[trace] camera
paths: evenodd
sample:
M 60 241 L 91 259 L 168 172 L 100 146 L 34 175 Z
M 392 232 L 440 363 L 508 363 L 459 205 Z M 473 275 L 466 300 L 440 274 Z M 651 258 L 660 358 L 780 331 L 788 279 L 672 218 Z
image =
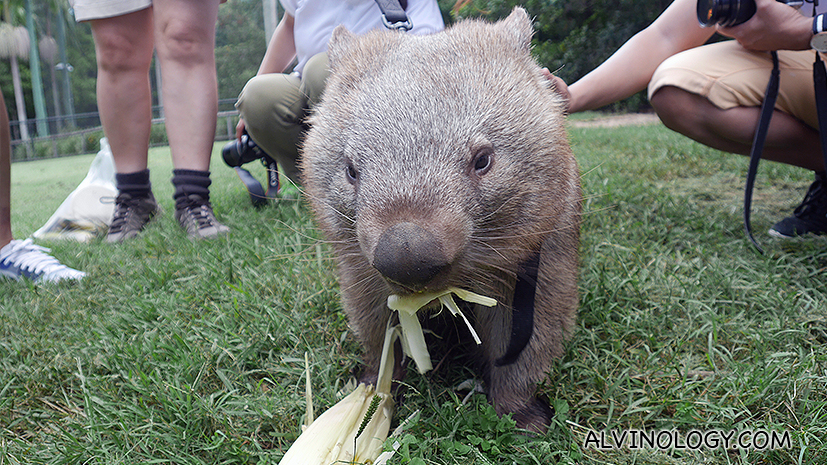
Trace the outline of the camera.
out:
M 709 27 L 718 24 L 725 27 L 730 27 L 738 25 L 750 19 L 756 13 L 756 7 L 755 0 L 698 0 L 697 5 L 697 14 L 698 20 L 703 27 Z M 798 9 L 803 4 L 803 0 L 776 0 Z
M 255 160 L 263 159 L 266 155 L 249 136 L 245 130 L 240 139 L 234 140 L 227 143 L 222 150 L 222 157 L 226 164 L 231 167 L 238 167 Z
M 249 136 L 245 130 L 239 139 L 228 142 L 222 149 L 222 158 L 227 165 L 234 168 L 239 177 L 245 185 L 252 201 L 253 205 L 258 207 L 266 204 L 268 200 L 275 199 L 279 190 L 279 174 L 277 162 L 256 144 Z M 260 160 L 267 173 L 267 187 L 266 192 L 260 182 L 241 166 L 255 160 Z

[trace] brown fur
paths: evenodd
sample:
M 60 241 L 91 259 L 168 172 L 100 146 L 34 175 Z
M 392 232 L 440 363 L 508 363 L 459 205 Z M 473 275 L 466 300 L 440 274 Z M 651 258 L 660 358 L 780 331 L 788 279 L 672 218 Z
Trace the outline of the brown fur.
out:
M 554 359 L 563 353 L 562 343 L 573 329 L 578 301 L 576 279 L 581 197 L 578 170 L 563 127 L 562 103 L 530 55 L 531 21 L 519 7 L 506 19 L 494 24 L 467 20 L 430 37 L 381 30 L 357 37 L 340 27 L 333 33 L 329 53 L 331 71 L 324 97 L 313 115 L 302 158 L 304 185 L 320 228 L 333 246 L 337 262 L 344 309 L 363 347 L 368 373 L 377 372 L 386 324 L 391 315 L 386 305 L 387 296 L 454 286 L 498 299 L 497 308 L 476 307 L 473 322 L 483 342 L 475 357 L 497 413 L 513 413 L 520 427 L 543 431 L 549 420 L 549 407 L 535 398 L 536 384 L 544 380 Z M 534 309 L 533 332 L 514 362 L 498 366 L 511 340 L 513 292 L 523 263 L 540 254 Z

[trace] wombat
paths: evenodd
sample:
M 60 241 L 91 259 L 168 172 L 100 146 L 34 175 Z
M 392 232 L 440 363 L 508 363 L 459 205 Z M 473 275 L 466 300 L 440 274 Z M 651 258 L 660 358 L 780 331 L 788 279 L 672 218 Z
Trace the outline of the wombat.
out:
M 469 352 L 487 388 L 488 397 L 500 415 L 512 413 L 518 427 L 544 432 L 551 418 L 549 404 L 536 396 L 537 384 L 545 379 L 576 319 L 578 250 L 581 198 L 578 169 L 564 131 L 562 101 L 529 53 L 533 26 L 524 10 L 517 8 L 505 19 L 493 24 L 475 20 L 462 21 L 440 33 L 424 36 L 379 30 L 358 37 L 339 26 L 329 42 L 330 74 L 322 100 L 312 115 L 302 154 L 303 185 L 319 226 L 334 250 L 345 313 L 365 351 L 366 377 L 377 373 L 389 311 L 388 296 L 440 290 L 453 286 L 495 298 L 497 307 L 475 306 L 470 317 L 483 343 Z M 469 339 L 468 331 L 447 320 L 432 320 L 419 318 L 435 332 L 457 331 Z

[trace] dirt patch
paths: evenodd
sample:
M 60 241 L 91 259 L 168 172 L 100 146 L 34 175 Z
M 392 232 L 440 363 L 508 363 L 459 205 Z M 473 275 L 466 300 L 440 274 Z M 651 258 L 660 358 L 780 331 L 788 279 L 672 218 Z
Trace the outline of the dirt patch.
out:
M 631 113 L 629 114 L 614 115 L 585 120 L 569 120 L 568 124 L 574 127 L 615 127 L 639 125 L 644 125 L 660 123 L 660 121 L 656 114 L 652 113 Z

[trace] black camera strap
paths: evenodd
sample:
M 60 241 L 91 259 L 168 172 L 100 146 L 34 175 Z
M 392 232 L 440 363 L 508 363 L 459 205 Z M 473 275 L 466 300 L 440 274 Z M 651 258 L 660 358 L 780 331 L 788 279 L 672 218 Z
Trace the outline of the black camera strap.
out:
M 778 92 L 778 54 L 772 51 L 773 69 L 761 109 L 761 115 L 752 145 L 747 173 L 747 181 L 744 191 L 744 227 L 751 242 L 759 252 L 764 253 L 764 251 L 752 235 L 752 228 L 750 224 L 750 208 L 752 204 L 752 190 L 755 184 L 755 175 L 758 170 L 758 163 L 761 159 L 761 153 L 764 149 L 764 141 L 767 136 L 767 132 Z M 818 113 L 818 134 L 821 141 L 821 153 L 824 158 L 824 166 L 827 166 L 827 73 L 820 53 L 815 52 L 816 58 L 813 68 L 813 84 L 816 96 L 816 109 Z
M 778 92 L 779 66 L 777 52 L 771 52 L 773 61 L 773 68 L 762 105 L 761 112 L 750 155 L 750 160 L 745 187 L 744 208 L 744 222 L 746 234 L 758 251 L 763 254 L 763 250 L 752 234 L 750 220 L 751 200 L 758 164 L 760 160 L 768 127 L 773 111 Z M 815 51 L 815 59 L 813 67 L 813 76 L 815 99 L 819 129 L 819 134 L 824 162 L 827 168 L 827 71 L 818 51 Z M 819 0 L 808 0 L 813 4 L 812 13 L 815 18 L 819 4 Z
M 750 159 L 745 186 L 744 205 L 744 224 L 746 233 L 749 239 L 759 252 L 763 253 L 763 250 L 754 237 L 752 231 L 750 219 L 752 194 L 758 166 L 761 158 L 769 124 L 773 113 L 778 92 L 779 82 L 779 64 L 777 52 L 773 51 L 771 54 L 773 62 L 773 66 L 761 108 L 759 121 L 755 132 L 750 155 Z
M 760 161 L 769 124 L 777 97 L 779 81 L 779 66 L 777 52 L 771 52 L 773 61 L 773 69 L 771 73 L 761 110 L 759 121 L 755 132 L 754 139 L 750 155 L 750 161 L 746 179 L 744 201 L 744 223 L 746 234 L 752 243 L 760 253 L 764 252 L 753 235 L 750 220 L 751 202 L 757 168 Z M 815 61 L 813 67 L 813 76 L 816 106 L 819 125 L 819 134 L 824 162 L 827 167 L 827 71 L 819 52 L 815 52 Z
M 825 166 L 827 169 L 827 70 L 825 70 L 825 63 L 821 58 L 819 52 L 816 52 L 816 59 L 814 64 L 813 75 L 815 90 L 815 94 L 819 127 L 819 131 L 820 139 Z

